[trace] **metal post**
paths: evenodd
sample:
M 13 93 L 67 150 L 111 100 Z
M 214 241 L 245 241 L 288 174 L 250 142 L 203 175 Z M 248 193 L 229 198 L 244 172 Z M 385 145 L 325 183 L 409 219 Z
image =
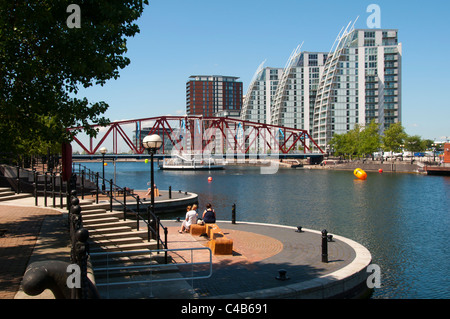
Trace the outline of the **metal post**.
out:
M 85 179 L 85 170 L 82 170 L 81 175 L 81 198 L 84 199 L 84 195 Z
M 169 187 L 169 199 L 173 198 L 172 197 L 172 189 L 170 185 Z
M 125 222 L 126 220 L 126 203 L 127 189 L 128 188 L 124 187 L 123 192 L 124 193 L 123 204 L 124 220 Z
M 45 172 L 44 179 L 44 206 L 47 207 L 47 172 Z
M 168 229 L 167 227 L 164 227 L 164 234 L 165 238 L 164 245 L 165 249 L 169 249 L 168 248 L 167 245 Z M 168 262 L 167 255 L 167 250 L 165 252 L 165 264 L 169 263 Z
M 56 200 L 55 187 L 56 173 L 54 172 L 52 172 L 51 178 L 52 184 L 52 207 L 55 208 L 56 206 Z
M 322 262 L 324 263 L 328 263 L 328 241 L 327 230 L 322 230 Z
M 236 204 L 233 204 L 232 207 L 232 224 L 236 224 Z
M 38 188 L 37 184 L 38 186 L 37 179 L 37 173 L 35 169 L 33 170 L 34 182 L 34 188 L 35 202 L 35 206 L 38 206 L 38 193 L 37 186 Z
M 111 178 L 110 183 L 110 210 L 112 213 L 113 209 L 113 181 Z
M 138 194 L 136 200 L 137 210 L 137 214 L 136 218 L 137 222 L 137 231 L 139 231 L 139 227 L 140 215 L 140 198 Z
M 17 166 L 17 193 L 18 195 L 21 191 L 20 190 L 20 168 L 21 167 Z
M 153 215 L 154 213 L 154 172 L 153 165 L 154 157 L 154 153 L 155 152 L 151 151 L 151 211 Z
M 59 176 L 60 190 L 60 207 L 62 210 L 63 206 L 63 179 L 62 174 L 61 172 Z
M 99 178 L 99 173 L 97 172 L 95 176 L 96 178 L 96 204 L 100 203 L 99 202 L 99 188 L 98 184 Z
M 104 166 L 105 162 L 105 154 L 102 153 L 102 192 L 105 192 L 105 164 Z

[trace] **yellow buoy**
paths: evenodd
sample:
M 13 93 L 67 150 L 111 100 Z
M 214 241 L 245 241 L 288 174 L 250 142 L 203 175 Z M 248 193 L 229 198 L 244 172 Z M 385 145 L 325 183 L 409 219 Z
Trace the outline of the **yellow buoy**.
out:
M 362 180 L 366 180 L 367 178 L 367 173 L 363 170 L 359 168 L 357 168 L 356 170 L 355 168 L 354 174 L 358 179 Z

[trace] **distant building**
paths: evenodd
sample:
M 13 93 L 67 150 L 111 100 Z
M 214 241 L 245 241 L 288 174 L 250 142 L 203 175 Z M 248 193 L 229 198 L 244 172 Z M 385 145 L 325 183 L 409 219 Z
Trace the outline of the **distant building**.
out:
M 230 76 L 200 75 L 196 75 L 190 77 L 186 85 L 186 115 L 202 115 L 206 117 L 214 117 L 223 114 L 232 114 L 234 116 L 241 111 L 243 96 L 242 82 L 236 81 L 240 78 Z
M 325 147 L 335 134 L 343 134 L 353 129 L 356 124 L 363 126 L 373 121 L 380 125 L 380 133 L 384 132 L 393 123 L 401 122 L 401 75 L 402 45 L 398 43 L 398 30 L 372 29 L 360 30 L 349 29 L 338 36 L 334 52 L 330 55 L 326 63 L 317 94 L 314 112 L 313 137 L 320 147 Z

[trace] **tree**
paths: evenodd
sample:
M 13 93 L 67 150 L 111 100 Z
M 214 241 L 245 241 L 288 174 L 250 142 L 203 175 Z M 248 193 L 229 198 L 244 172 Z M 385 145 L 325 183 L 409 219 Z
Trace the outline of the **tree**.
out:
M 383 150 L 389 152 L 391 152 L 389 151 L 396 152 L 400 152 L 405 140 L 407 136 L 405 132 L 404 128 L 400 122 L 399 123 L 395 123 L 390 126 L 387 130 L 385 130 L 383 138 L 382 136 Z
M 367 125 L 361 133 L 360 144 L 360 154 L 367 155 L 372 154 L 380 149 L 381 145 L 381 137 L 379 133 L 379 124 L 375 123 L 375 121 L 373 121 Z
M 143 7 L 148 1 L 127 0 L 115 1 L 105 0 L 87 1 L 50 0 L 34 1 L 1 1 L 0 2 L 0 87 L 0 149 L 17 156 L 40 151 L 43 145 L 56 145 L 71 141 L 72 137 L 65 128 L 85 126 L 87 135 L 95 136 L 97 132 L 90 125 L 105 124 L 109 121 L 101 115 L 109 108 L 105 102 L 89 103 L 88 99 L 77 97 L 79 88 L 105 84 L 107 80 L 119 78 L 119 69 L 125 68 L 131 61 L 125 56 L 127 39 L 140 31 L 134 22 L 142 15 Z M 72 29 L 66 18 L 71 15 L 67 11 L 68 5 L 76 1 L 81 11 L 80 26 Z
M 414 136 L 407 136 L 404 141 L 405 149 L 411 152 L 421 152 L 426 150 L 427 149 L 426 142 L 425 140 L 422 140 L 420 136 L 416 135 Z

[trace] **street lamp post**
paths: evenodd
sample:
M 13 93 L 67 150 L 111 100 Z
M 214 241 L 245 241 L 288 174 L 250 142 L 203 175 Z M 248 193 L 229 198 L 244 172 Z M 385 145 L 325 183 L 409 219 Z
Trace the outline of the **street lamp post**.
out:
M 100 152 L 102 155 L 102 191 L 104 194 L 105 190 L 105 159 L 105 155 L 107 152 L 107 151 L 106 147 L 102 147 L 100 150 Z
M 151 156 L 150 170 L 151 172 L 151 211 L 154 215 L 154 169 L 153 165 L 154 159 L 154 155 L 158 149 L 160 149 L 162 145 L 162 140 L 160 136 L 156 134 L 149 136 L 151 135 L 147 136 L 143 139 L 143 145 Z M 150 224 L 150 216 L 148 216 L 148 221 Z

